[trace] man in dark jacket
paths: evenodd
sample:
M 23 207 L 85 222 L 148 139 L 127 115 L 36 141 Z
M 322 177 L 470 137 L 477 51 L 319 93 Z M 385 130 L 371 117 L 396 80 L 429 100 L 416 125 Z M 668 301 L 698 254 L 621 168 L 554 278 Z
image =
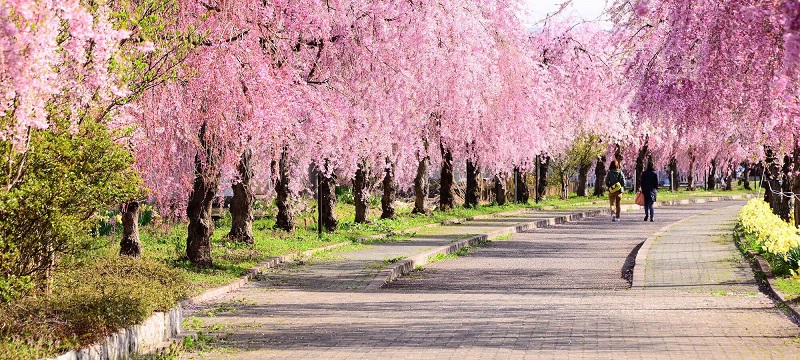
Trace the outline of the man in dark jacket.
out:
M 642 173 L 641 190 L 644 196 L 645 203 L 644 207 L 645 213 L 644 221 L 648 220 L 653 221 L 653 205 L 656 200 L 658 186 L 658 177 L 655 171 L 652 161 L 648 161 L 646 170 Z

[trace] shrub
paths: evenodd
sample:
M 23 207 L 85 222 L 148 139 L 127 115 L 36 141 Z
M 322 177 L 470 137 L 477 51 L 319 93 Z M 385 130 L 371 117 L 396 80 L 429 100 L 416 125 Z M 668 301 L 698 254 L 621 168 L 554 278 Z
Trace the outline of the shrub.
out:
M 9 340 L 0 340 L 0 353 L 13 347 L 8 344 L 13 343 L 17 346 L 42 347 L 39 351 L 29 351 L 40 356 L 45 352 L 50 354 L 90 344 L 119 329 L 141 322 L 154 311 L 164 311 L 169 309 L 185 296 L 188 281 L 178 271 L 156 261 L 123 257 L 104 257 L 89 262 L 71 264 L 68 268 L 56 272 L 52 278 L 52 292 L 23 298 L 3 305 L 0 309 L 0 338 Z
M 0 259 L 0 278 L 29 277 L 33 283 L 42 286 L 47 273 L 56 265 L 61 255 L 81 253 L 93 244 L 89 233 L 96 223 L 96 215 L 102 210 L 142 196 L 142 182 L 137 172 L 132 169 L 133 157 L 124 148 L 113 141 L 114 134 L 102 125 L 87 119 L 76 129 L 70 129 L 69 125 L 55 120 L 47 130 L 31 130 L 30 149 L 24 153 L 14 153 L 7 140 L 0 142 L 0 169 L 19 169 L 14 171 L 0 171 L 0 182 L 11 185 L 0 192 Z M 1 297 L 8 297 L 9 291 Z

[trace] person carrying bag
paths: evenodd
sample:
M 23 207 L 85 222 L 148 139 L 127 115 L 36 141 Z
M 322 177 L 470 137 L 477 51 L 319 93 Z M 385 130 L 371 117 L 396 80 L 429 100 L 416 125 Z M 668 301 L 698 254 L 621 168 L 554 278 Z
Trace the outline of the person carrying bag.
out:
M 613 160 L 610 165 L 608 173 L 605 180 L 605 184 L 609 190 L 609 198 L 612 222 L 620 222 L 621 209 L 620 204 L 625 181 L 624 175 L 620 169 L 620 165 L 618 160 Z

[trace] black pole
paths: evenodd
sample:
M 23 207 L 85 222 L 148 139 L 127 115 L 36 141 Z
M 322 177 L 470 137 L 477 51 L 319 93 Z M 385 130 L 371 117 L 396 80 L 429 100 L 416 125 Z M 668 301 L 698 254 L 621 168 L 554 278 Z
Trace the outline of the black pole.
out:
M 535 197 L 535 203 L 538 203 L 539 201 L 540 196 L 539 191 L 539 186 L 540 178 L 539 180 L 540 174 L 540 155 L 536 155 L 535 164 L 536 170 Z

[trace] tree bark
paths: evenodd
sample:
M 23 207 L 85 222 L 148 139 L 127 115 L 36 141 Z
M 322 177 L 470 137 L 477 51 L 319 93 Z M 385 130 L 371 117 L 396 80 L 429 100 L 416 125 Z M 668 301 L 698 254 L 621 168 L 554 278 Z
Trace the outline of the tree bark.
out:
M 520 171 L 521 170 L 515 166 L 514 170 L 515 182 L 515 196 L 518 202 L 525 204 L 529 201 L 529 190 L 526 181 L 526 177 L 524 172 Z
M 606 156 L 600 156 L 597 160 L 595 168 L 595 185 L 593 195 L 596 196 L 603 196 L 606 190 L 604 183 L 607 171 L 606 168 Z
M 415 202 L 414 208 L 412 212 L 416 214 L 424 214 L 428 212 L 425 206 L 425 202 L 428 197 L 429 183 L 428 169 L 430 161 L 429 157 L 425 155 L 419 162 L 416 175 L 414 182 Z
M 674 192 L 678 190 L 679 184 L 679 176 L 678 169 L 677 158 L 673 156 L 670 159 L 669 163 L 670 177 L 669 179 L 670 183 L 670 190 Z
M 793 198 L 790 194 L 793 186 L 792 175 L 792 159 L 787 153 L 784 157 L 784 161 L 781 170 L 782 181 L 781 184 L 781 195 L 776 197 L 780 203 L 780 211 L 778 214 L 783 220 L 788 222 L 792 219 L 791 212 L 792 207 L 791 202 Z
M 365 163 L 360 163 L 353 179 L 353 190 L 355 210 L 355 223 L 365 223 L 369 221 L 369 193 L 367 181 L 368 175 Z
M 239 181 L 232 186 L 233 194 L 230 210 L 232 221 L 231 229 L 227 237 L 233 241 L 241 242 L 250 244 L 254 244 L 253 229 L 253 223 L 254 219 L 253 206 L 255 202 L 255 198 L 252 186 L 253 171 L 252 168 L 252 151 L 248 148 L 241 156 L 237 169 L 239 176 Z
M 648 152 L 648 144 L 649 138 L 646 138 L 644 144 L 639 150 L 636 162 L 635 169 L 635 182 L 633 185 L 632 191 L 636 191 L 640 188 L 641 184 L 641 177 L 644 170 L 645 161 L 647 160 Z
M 576 190 L 577 196 L 583 197 L 587 197 L 588 181 L 588 173 L 590 169 L 592 164 L 591 163 L 587 164 L 580 164 L 578 171 L 578 186 Z
M 439 209 L 442 211 L 452 210 L 454 206 L 454 192 L 453 185 L 454 179 L 452 159 L 452 154 L 449 150 L 445 150 L 443 143 L 440 147 L 442 155 L 441 175 L 440 184 L 440 200 Z
M 290 183 L 288 163 L 288 148 L 284 147 L 277 165 L 277 171 L 275 168 L 275 164 L 273 161 L 273 173 L 277 175 L 275 177 L 276 205 L 278 212 L 276 218 L 276 223 L 275 227 L 284 231 L 293 232 L 295 228 L 294 210 L 291 202 L 292 196 L 290 187 Z
M 565 173 L 561 173 L 563 174 L 560 177 L 560 197 L 563 201 L 564 200 L 568 198 L 569 190 L 568 185 L 569 187 L 569 182 L 567 177 Z
M 749 179 L 750 178 L 751 168 L 749 161 L 745 160 L 742 164 L 744 170 L 743 171 L 743 177 L 742 181 L 744 189 L 748 190 L 752 190 L 751 187 Z
M 730 162 L 727 167 L 727 170 L 724 176 L 725 185 L 724 188 L 725 191 L 732 191 L 732 185 L 736 170 L 733 162 Z
M 797 140 L 795 137 L 795 146 L 793 150 L 793 170 L 792 193 L 795 194 L 793 199 L 794 221 L 795 227 L 800 226 L 800 201 L 798 201 L 798 195 L 800 195 L 800 175 L 797 174 L 797 171 L 800 170 L 800 146 L 797 145 Z
M 710 171 L 707 178 L 706 187 L 707 190 L 714 190 L 716 187 L 716 178 L 717 166 L 716 159 L 712 159 L 711 162 L 711 166 Z
M 505 181 L 501 178 L 499 174 L 494 176 L 494 188 L 495 202 L 499 205 L 504 205 L 506 202 L 506 196 Z
M 694 182 L 694 173 L 695 157 L 694 153 L 692 149 L 690 149 L 689 152 L 689 166 L 687 176 L 687 191 L 694 191 L 696 190 Z
M 214 149 L 213 139 L 206 139 L 206 123 L 201 126 L 199 137 L 202 149 L 205 153 L 205 163 L 199 151 L 196 155 L 195 162 L 195 177 L 187 208 L 187 216 L 189 220 L 186 253 L 191 263 L 196 267 L 207 268 L 212 266 L 211 249 L 211 238 L 214 229 L 214 225 L 211 212 L 213 201 L 216 196 L 221 176 L 218 164 L 220 155 L 218 150 Z
M 387 160 L 387 166 L 385 170 L 385 175 L 382 184 L 383 194 L 381 202 L 382 206 L 382 210 L 381 219 L 394 219 L 395 215 L 395 209 L 393 205 L 395 199 L 396 191 L 394 175 L 394 164 Z
M 480 174 L 480 172 L 472 161 L 467 160 L 466 169 L 467 173 L 467 177 L 465 195 L 465 207 L 477 207 L 479 203 L 480 195 L 480 191 L 478 181 Z
M 536 199 L 537 202 L 542 200 L 545 198 L 545 194 L 547 187 L 547 174 L 550 162 L 550 156 L 545 156 L 543 161 L 539 164 L 539 173 L 537 181 L 537 193 L 538 199 Z
M 138 201 L 133 201 L 122 205 L 122 217 L 123 233 L 120 245 L 120 249 L 119 256 L 125 256 L 138 257 L 141 255 L 142 247 L 139 237 L 139 231 L 138 222 L 140 205 Z
M 319 217 L 321 221 L 320 225 L 324 231 L 331 232 L 335 231 L 338 225 L 338 221 L 335 217 L 334 211 L 336 198 L 335 190 L 336 180 L 336 176 L 333 170 L 330 174 L 326 174 L 322 171 L 318 171 L 319 183 L 318 193 L 319 199 Z M 326 169 L 327 167 L 327 160 L 326 162 Z
M 766 148 L 766 155 L 765 178 L 764 182 L 765 200 L 770 206 L 774 214 L 778 215 L 783 220 L 788 221 L 789 217 L 790 209 L 788 205 L 789 199 L 781 194 L 782 192 L 790 190 L 791 184 L 788 180 L 789 165 L 785 164 L 781 169 L 778 165 L 776 155 L 771 148 Z M 783 185 L 781 185 L 781 178 L 783 178 Z M 787 156 L 785 163 L 789 161 Z

